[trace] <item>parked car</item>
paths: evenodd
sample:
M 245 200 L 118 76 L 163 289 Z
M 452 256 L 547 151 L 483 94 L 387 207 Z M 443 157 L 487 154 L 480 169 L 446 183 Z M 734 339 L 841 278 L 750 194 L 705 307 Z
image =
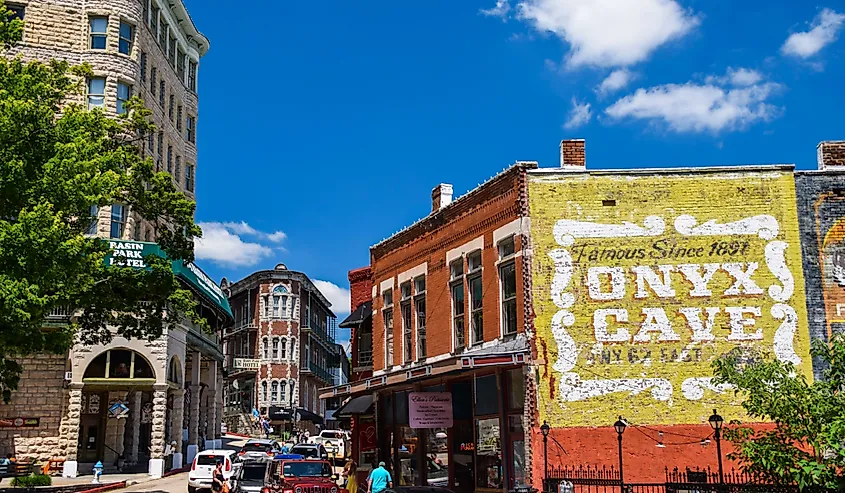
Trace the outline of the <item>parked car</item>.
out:
M 337 460 L 342 460 L 346 459 L 351 449 L 349 442 L 345 433 L 341 430 L 322 430 L 320 434 L 311 438 L 310 442 L 316 444 L 323 444 L 331 458 Z
M 321 444 L 301 443 L 294 446 L 290 451 L 291 454 L 295 454 L 303 456 L 306 459 L 313 459 L 327 461 L 330 459 L 326 448 Z
M 238 453 L 238 454 L 243 460 L 258 459 L 264 459 L 274 456 L 281 451 L 281 446 L 275 440 L 261 439 L 251 439 L 246 442 Z
M 273 493 L 298 492 L 347 493 L 347 489 L 337 486 L 338 475 L 333 472 L 332 466 L 328 461 L 322 460 L 293 459 L 283 458 L 272 461 L 265 477 L 266 490 Z
M 233 489 L 234 493 L 261 493 L 265 485 L 265 480 L 268 468 L 271 462 L 270 460 L 256 461 L 244 462 L 236 479 L 236 483 Z
M 197 454 L 192 463 L 188 478 L 188 493 L 195 493 L 200 489 L 211 489 L 213 471 L 218 463 L 223 464 L 223 475 L 232 487 L 231 479 L 238 474 L 242 464 L 233 450 L 205 450 Z

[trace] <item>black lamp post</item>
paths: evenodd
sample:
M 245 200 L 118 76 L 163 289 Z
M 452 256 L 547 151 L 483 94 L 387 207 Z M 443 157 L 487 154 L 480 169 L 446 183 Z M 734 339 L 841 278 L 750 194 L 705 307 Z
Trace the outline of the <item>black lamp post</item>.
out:
M 720 443 L 720 432 L 724 419 L 718 414 L 716 409 L 713 409 L 713 414 L 708 419 L 709 423 L 713 429 L 716 443 L 718 459 L 718 465 L 719 479 L 720 483 L 724 483 L 722 457 Z
M 622 440 L 623 434 L 627 426 L 621 415 L 618 419 L 613 425 L 617 433 L 618 439 L 618 447 L 619 469 L 620 487 L 623 492 L 624 490 L 623 462 L 622 451 Z
M 543 424 L 540 428 L 541 432 L 543 436 L 544 456 L 544 489 L 546 488 L 546 484 L 548 479 L 548 452 L 547 448 L 548 436 L 550 431 L 550 427 L 545 420 Z

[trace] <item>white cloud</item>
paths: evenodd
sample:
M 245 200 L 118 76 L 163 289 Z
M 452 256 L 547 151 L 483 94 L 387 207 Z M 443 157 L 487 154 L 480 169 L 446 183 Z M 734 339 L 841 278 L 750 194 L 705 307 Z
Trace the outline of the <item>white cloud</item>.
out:
M 509 0 L 497 0 L 495 6 L 489 9 L 481 9 L 480 11 L 483 15 L 490 16 L 499 17 L 506 21 L 507 15 L 510 10 Z
M 592 114 L 589 103 L 580 103 L 573 97 L 572 102 L 573 107 L 570 112 L 567 120 L 563 126 L 566 129 L 574 129 L 582 126 L 586 124 L 590 121 Z
M 271 248 L 258 243 L 246 242 L 239 236 L 238 231 L 246 231 L 249 226 L 245 223 L 239 223 L 202 222 L 197 224 L 203 229 L 203 237 L 195 239 L 195 255 L 197 259 L 204 259 L 220 264 L 234 266 L 251 266 L 256 264 L 273 253 Z
M 758 71 L 741 67 L 737 69 L 729 67 L 725 75 L 723 76 L 708 76 L 705 81 L 709 84 L 723 85 L 727 84 L 740 87 L 747 86 L 751 86 L 756 84 L 763 80 L 763 76 Z
M 335 284 L 328 281 L 318 280 L 314 280 L 313 283 L 328 300 L 332 305 L 332 311 L 336 314 L 345 314 L 350 312 L 350 308 L 351 302 L 349 289 L 343 288 Z
M 266 235 L 266 238 L 270 241 L 275 243 L 279 243 L 286 239 L 286 235 L 284 232 L 280 231 L 276 231 L 276 232 L 269 234 Z
M 596 89 L 596 92 L 603 96 L 619 90 L 627 86 L 633 79 L 633 74 L 629 71 L 625 69 L 617 69 L 610 73 L 601 83 Z
M 808 58 L 818 53 L 822 48 L 836 40 L 839 31 L 845 21 L 845 15 L 836 12 L 826 8 L 815 18 L 810 31 L 800 32 L 791 34 L 781 48 L 781 52 L 785 55 L 796 56 L 802 58 Z
M 245 222 L 241 221 L 242 222 L 226 222 L 221 225 L 228 230 L 236 234 L 251 235 L 257 235 L 258 231 L 253 228 Z
M 517 6 L 519 18 L 531 24 L 540 32 L 552 32 L 571 46 L 567 59 L 567 65 L 571 68 L 587 65 L 606 67 L 627 66 L 645 60 L 655 50 L 669 41 L 683 37 L 699 24 L 699 18 L 691 12 L 686 10 L 675 0 L 523 0 Z
M 678 132 L 709 132 L 716 133 L 721 131 L 742 129 L 756 122 L 769 120 L 779 115 L 782 109 L 767 102 L 769 98 L 778 92 L 781 85 L 769 82 L 760 82 L 739 87 L 723 87 L 724 84 L 736 85 L 736 80 L 746 83 L 753 78 L 749 76 L 708 78 L 709 82 L 702 84 L 690 82 L 683 84 L 669 84 L 639 89 L 634 93 L 620 99 L 605 110 L 606 115 L 618 120 L 627 118 L 657 122 L 664 122 L 672 130 Z

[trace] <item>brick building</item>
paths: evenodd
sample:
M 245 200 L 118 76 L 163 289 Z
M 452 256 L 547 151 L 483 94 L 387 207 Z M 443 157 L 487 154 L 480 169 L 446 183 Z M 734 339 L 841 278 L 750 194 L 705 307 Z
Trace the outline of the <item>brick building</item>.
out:
M 381 459 L 389 464 L 398 485 L 447 485 L 457 491 L 509 487 L 523 479 L 525 455 L 524 410 L 524 364 L 529 348 L 524 328 L 523 278 L 525 274 L 526 204 L 525 175 L 536 163 L 517 163 L 453 202 L 451 185 L 441 184 L 432 191 L 432 210 L 428 216 L 370 248 L 371 267 L 350 272 L 352 314 L 340 325 L 352 328 L 352 355 L 353 377 L 349 385 L 332 388 L 323 395 L 352 397 L 335 414 L 353 417 L 353 456 L 359 463 L 362 478 Z M 410 427 L 415 416 L 413 392 L 437 393 L 438 398 L 451 401 L 455 420 L 427 430 Z
M 334 341 L 337 322 L 330 303 L 305 274 L 289 270 L 280 263 L 272 270 L 258 271 L 235 283 L 222 282 L 235 314 L 234 324 L 226 328 L 223 340 L 227 378 L 226 395 L 226 423 L 232 432 L 252 429 L 250 412 L 255 407 L 263 416 L 267 416 L 278 433 L 304 429 L 314 432 L 325 416 L 325 401 L 318 399 L 318 389 L 336 384 L 332 369 L 339 367 L 338 345 Z
M 89 472 L 96 461 L 102 461 L 110 471 L 120 464 L 127 470 L 147 470 L 153 477 L 193 459 L 198 449 L 219 445 L 222 413 L 222 353 L 219 346 L 222 327 L 232 316 L 225 295 L 195 264 L 172 263 L 177 278 L 195 294 L 199 310 L 212 329 L 211 335 L 185 319 L 173 325 L 154 341 L 115 339 L 107 346 L 74 346 L 66 355 L 35 355 L 21 360 L 25 370 L 10 403 L 0 405 L 0 454 L 15 453 L 19 459 L 63 459 L 66 477 Z M 209 48 L 209 41 L 197 30 L 181 0 L 166 2 L 159 0 L 32 0 L 20 1 L 4 2 L 24 23 L 23 41 L 7 54 L 29 60 L 62 59 L 72 64 L 89 63 L 95 74 L 84 83 L 85 91 L 68 100 L 116 116 L 124 112 L 123 103 L 135 94 L 143 98 L 158 132 L 148 135 L 140 150 L 153 159 L 158 170 L 169 172 L 178 188 L 193 200 L 196 180 L 196 129 L 198 109 L 197 82 L 199 60 Z M 95 220 L 87 234 L 110 240 L 117 263 L 129 254 L 158 254 L 156 224 L 141 220 L 120 203 L 91 209 Z M 44 326 L 65 325 L 79 313 L 72 308 L 56 308 Z M 115 417 L 110 409 L 122 403 L 129 409 L 123 419 Z M 165 443 L 177 442 L 172 457 L 165 459 Z M 23 418 L 24 426 L 5 426 L 9 418 Z

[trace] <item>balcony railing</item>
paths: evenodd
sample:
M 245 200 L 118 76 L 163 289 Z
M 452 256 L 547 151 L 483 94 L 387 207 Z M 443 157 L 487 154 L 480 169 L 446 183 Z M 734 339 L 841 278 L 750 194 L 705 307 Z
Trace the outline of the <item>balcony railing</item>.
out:
M 326 369 L 322 368 L 315 363 L 314 362 L 310 362 L 307 368 L 303 368 L 304 372 L 309 372 L 313 374 L 319 378 L 330 384 L 334 384 L 334 379 L 330 372 Z
M 73 311 L 70 307 L 62 306 L 52 308 L 47 314 L 46 318 L 51 321 L 67 319 L 73 315 Z
M 372 350 L 358 350 L 357 367 L 371 367 L 373 359 L 372 358 Z
M 244 331 L 257 330 L 258 328 L 257 324 L 253 321 L 240 321 L 242 322 L 237 322 L 234 326 L 226 328 L 224 332 L 224 338 Z

